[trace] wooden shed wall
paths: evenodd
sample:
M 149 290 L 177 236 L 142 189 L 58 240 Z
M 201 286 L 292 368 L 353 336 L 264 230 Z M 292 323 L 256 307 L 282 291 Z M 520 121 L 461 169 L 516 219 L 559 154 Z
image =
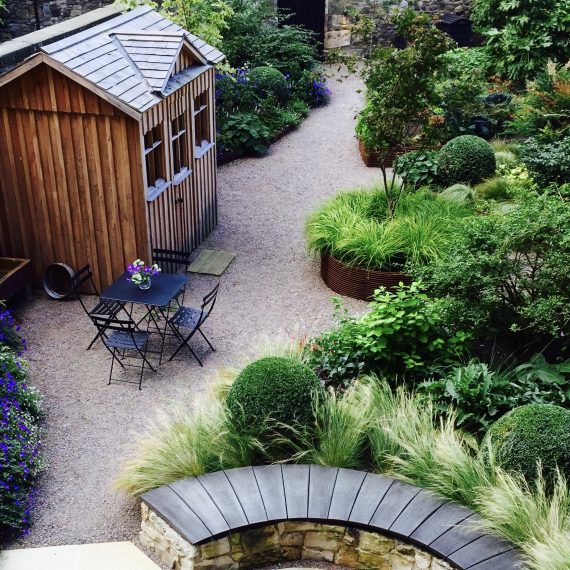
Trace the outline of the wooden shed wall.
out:
M 139 123 L 107 102 L 46 65 L 42 64 L 0 88 L 0 250 L 1 255 L 33 259 L 36 283 L 40 281 L 46 267 L 53 262 L 66 262 L 76 270 L 87 263 L 91 264 L 99 287 L 106 286 L 123 272 L 127 264 L 137 257 L 149 256 Z
M 171 120 L 182 112 L 187 111 L 187 132 L 191 133 L 189 148 L 191 175 L 178 184 L 174 184 L 154 200 L 148 203 L 149 222 L 151 241 L 153 247 L 191 251 L 200 245 L 215 227 L 217 223 L 216 164 L 216 149 L 214 144 L 200 157 L 196 156 L 193 124 L 194 98 L 209 89 L 208 105 L 210 112 L 210 136 L 215 139 L 215 70 L 211 67 L 187 85 L 181 88 L 159 104 L 153 107 L 143 115 L 142 129 L 144 133 L 162 122 L 164 140 L 169 141 L 171 136 L 170 125 Z M 172 163 L 169 144 L 166 144 L 166 167 L 168 180 L 173 180 Z

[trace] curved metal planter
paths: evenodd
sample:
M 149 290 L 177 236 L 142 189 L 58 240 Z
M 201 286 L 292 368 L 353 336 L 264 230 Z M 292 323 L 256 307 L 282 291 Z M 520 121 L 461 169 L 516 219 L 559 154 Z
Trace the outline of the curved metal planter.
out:
M 385 272 L 373 270 L 368 270 L 360 268 L 348 267 L 327 253 L 324 253 L 321 257 L 321 276 L 326 285 L 335 292 L 343 295 L 362 300 L 370 300 L 375 290 L 380 287 L 383 286 L 390 290 L 395 289 L 398 285 L 401 282 L 407 285 L 411 283 L 411 277 L 403 273 L 397 272 Z

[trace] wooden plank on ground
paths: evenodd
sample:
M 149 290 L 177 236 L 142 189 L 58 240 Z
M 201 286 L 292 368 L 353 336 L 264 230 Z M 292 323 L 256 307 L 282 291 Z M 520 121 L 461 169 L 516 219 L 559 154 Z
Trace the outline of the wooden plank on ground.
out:
M 203 250 L 190 266 L 189 268 L 189 272 L 219 276 L 223 273 L 235 257 L 235 254 L 225 251 Z

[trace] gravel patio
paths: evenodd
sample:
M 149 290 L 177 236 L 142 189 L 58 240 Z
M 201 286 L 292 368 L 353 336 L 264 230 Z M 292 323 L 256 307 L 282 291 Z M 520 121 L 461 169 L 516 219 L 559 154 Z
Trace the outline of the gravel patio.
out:
M 217 368 L 240 362 L 260 336 L 283 332 L 292 335 L 298 332 L 316 333 L 332 323 L 331 291 L 320 280 L 317 261 L 307 256 L 303 235 L 304 219 L 320 202 L 340 189 L 373 182 L 377 177 L 377 169 L 367 169 L 360 160 L 354 135 L 354 118 L 361 105 L 360 82 L 355 77 L 341 82 L 331 81 L 333 96 L 330 106 L 313 111 L 299 129 L 275 144 L 265 158 L 239 160 L 219 168 L 219 225 L 203 247 L 236 252 L 236 258 L 222 277 L 218 304 L 205 329 L 218 351 L 207 355 L 201 369 L 188 353 L 161 367 L 156 374 L 146 373 L 142 392 L 130 384 L 107 385 L 109 357 L 101 346 L 88 352 L 84 351 L 95 331 L 77 302 L 54 302 L 37 293 L 34 301 L 15 307 L 30 347 L 31 381 L 44 396 L 46 418 L 44 443 L 47 468 L 41 480 L 31 533 L 14 546 L 23 547 L 128 540 L 136 538 L 140 522 L 138 502 L 115 492 L 112 486 L 136 432 L 141 430 L 157 408 L 168 406 L 173 400 L 191 401 L 197 395 L 206 391 Z M 217 282 L 215 278 L 191 275 L 185 304 L 196 303 Z M 351 310 L 362 310 L 366 305 L 357 301 L 346 302 Z M 206 347 L 200 343 L 198 353 Z

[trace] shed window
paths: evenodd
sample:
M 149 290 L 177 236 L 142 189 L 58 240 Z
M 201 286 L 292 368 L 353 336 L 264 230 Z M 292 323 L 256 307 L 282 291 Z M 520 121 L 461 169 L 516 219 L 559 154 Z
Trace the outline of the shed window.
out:
M 173 162 L 173 170 L 175 178 L 188 172 L 189 168 L 188 149 L 187 139 L 186 118 L 185 113 L 182 113 L 171 121 L 171 139 Z
M 199 156 L 201 151 L 209 146 L 211 142 L 210 123 L 209 95 L 209 91 L 207 90 L 195 98 L 194 103 L 194 131 L 197 157 Z
M 162 125 L 158 125 L 144 134 L 145 157 L 147 180 L 149 192 L 148 198 L 152 199 L 151 194 L 157 195 L 166 186 L 166 175 L 164 149 L 162 132 L 163 134 Z

